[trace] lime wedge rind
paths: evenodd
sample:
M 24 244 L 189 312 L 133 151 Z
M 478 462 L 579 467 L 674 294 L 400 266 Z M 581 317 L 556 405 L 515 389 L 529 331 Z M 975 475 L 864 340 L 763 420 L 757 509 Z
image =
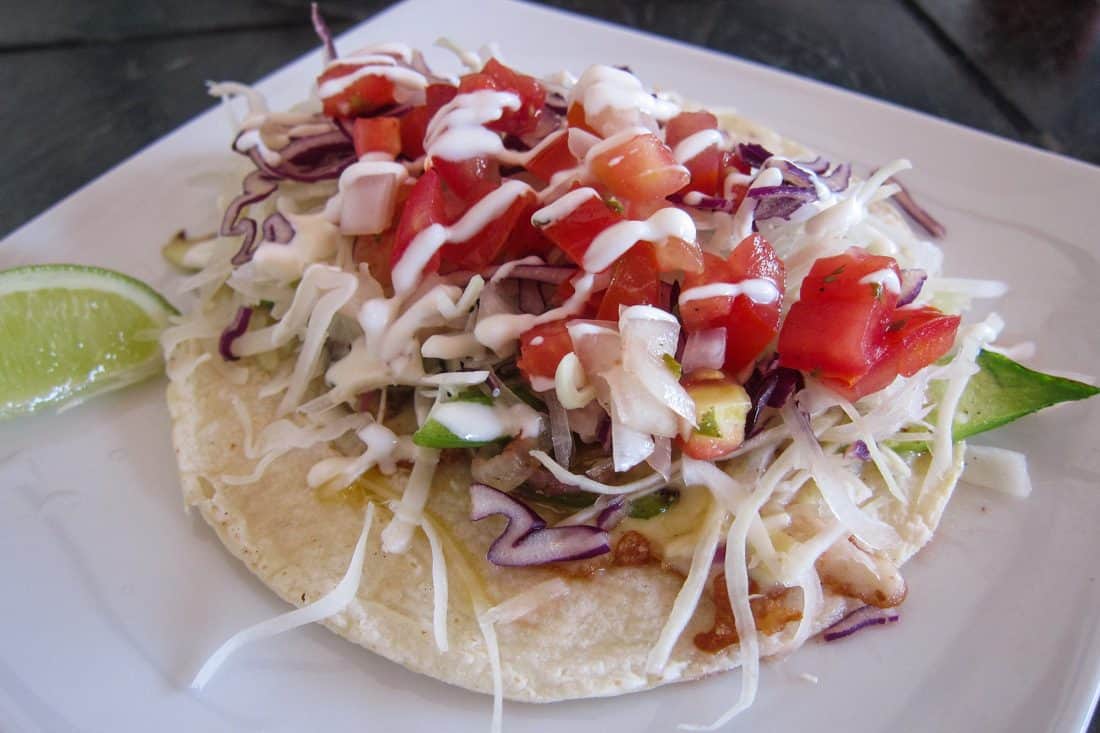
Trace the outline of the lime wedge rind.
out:
M 64 264 L 26 266 L 0 271 L 0 340 L 4 341 L 0 356 L 0 420 L 42 411 L 53 406 L 65 411 L 96 396 L 139 382 L 162 371 L 164 361 L 156 337 L 178 311 L 162 296 L 145 283 L 127 275 L 99 267 Z
M 165 325 L 170 315 L 179 315 L 179 311 L 158 292 L 146 283 L 123 273 L 95 266 L 66 264 L 42 264 L 23 266 L 0 271 L 0 298 L 10 293 L 55 288 L 74 290 L 82 289 L 109 292 L 124 296 L 138 304 L 148 314 Z

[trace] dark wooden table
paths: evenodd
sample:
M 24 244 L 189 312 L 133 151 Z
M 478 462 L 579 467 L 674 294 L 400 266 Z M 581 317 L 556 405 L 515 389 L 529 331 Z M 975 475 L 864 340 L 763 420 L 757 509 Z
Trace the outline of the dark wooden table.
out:
M 1094 163 L 1100 163 L 1100 0 L 647 0 L 548 0 L 547 4 L 744 57 Z M 69 193 L 213 104 L 202 84 L 213 77 L 254 81 L 315 46 L 304 2 L 290 0 L 37 0 L 5 3 L 0 31 L 0 87 L 5 91 L 0 120 L 0 202 L 0 235 L 4 235 Z M 382 0 L 327 0 L 321 4 L 334 30 L 341 31 L 390 4 Z M 1089 732 L 1100 733 L 1100 722 L 1094 719 Z

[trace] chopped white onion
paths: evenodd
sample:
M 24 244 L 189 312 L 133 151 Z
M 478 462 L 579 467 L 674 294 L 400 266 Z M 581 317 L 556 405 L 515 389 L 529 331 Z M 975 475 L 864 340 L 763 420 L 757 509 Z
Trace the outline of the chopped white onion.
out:
M 725 360 L 727 329 L 724 327 L 694 331 L 688 335 L 683 352 L 681 361 L 682 373 L 686 375 L 700 369 L 721 369 Z
M 1020 452 L 996 447 L 967 444 L 965 466 L 961 479 L 964 482 L 998 491 L 1021 498 L 1029 496 L 1032 490 L 1028 469 L 1026 455 Z

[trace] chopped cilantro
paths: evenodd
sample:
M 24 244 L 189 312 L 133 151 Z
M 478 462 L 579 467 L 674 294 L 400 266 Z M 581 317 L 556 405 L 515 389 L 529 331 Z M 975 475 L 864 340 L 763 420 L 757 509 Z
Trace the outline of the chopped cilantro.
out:
M 666 488 L 634 500 L 630 504 L 628 516 L 635 519 L 650 519 L 667 511 L 679 500 L 680 496 L 679 492 L 673 489 Z
M 670 354 L 666 353 L 661 356 L 666 367 L 673 375 L 677 380 L 682 376 L 682 365 Z
M 455 395 L 452 401 L 471 402 L 492 406 L 493 402 L 493 398 L 486 394 L 476 387 L 471 386 L 464 389 Z
M 718 425 L 715 408 L 711 407 L 700 418 L 698 426 L 695 431 L 696 434 L 713 438 L 722 438 Z

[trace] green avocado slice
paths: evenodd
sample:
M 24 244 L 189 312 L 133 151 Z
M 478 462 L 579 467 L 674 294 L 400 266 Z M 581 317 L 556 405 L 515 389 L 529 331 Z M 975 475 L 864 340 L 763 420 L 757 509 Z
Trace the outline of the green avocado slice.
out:
M 1024 416 L 1061 402 L 1082 400 L 1100 393 L 1100 388 L 1082 382 L 1046 374 L 1028 368 L 999 353 L 982 350 L 977 358 L 978 372 L 971 377 L 961 397 L 952 430 L 953 440 L 958 441 L 994 429 Z M 944 382 L 934 382 L 930 388 L 935 401 L 942 397 Z

